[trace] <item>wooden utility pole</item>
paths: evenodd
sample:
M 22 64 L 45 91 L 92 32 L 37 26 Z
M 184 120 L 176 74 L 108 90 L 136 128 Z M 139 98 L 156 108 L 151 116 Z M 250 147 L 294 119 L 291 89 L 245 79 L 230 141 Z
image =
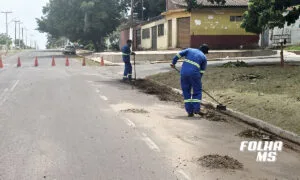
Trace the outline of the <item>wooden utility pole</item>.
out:
M 7 38 L 6 43 L 6 53 L 8 51 L 9 47 L 8 43 L 9 39 L 8 41 L 9 37 L 8 39 L 9 35 L 8 32 L 9 34 L 8 29 L 8 14 L 13 13 L 10 11 L 2 11 L 1 13 L 5 14 L 6 20 L 6 34 Z
M 8 14 L 13 13 L 10 11 L 2 11 L 1 13 L 5 14 L 6 18 L 6 34 L 8 37 Z
M 14 20 L 16 21 L 14 21 L 15 23 L 15 40 L 14 43 L 16 47 L 16 43 L 17 33 L 17 23 L 21 21 Z

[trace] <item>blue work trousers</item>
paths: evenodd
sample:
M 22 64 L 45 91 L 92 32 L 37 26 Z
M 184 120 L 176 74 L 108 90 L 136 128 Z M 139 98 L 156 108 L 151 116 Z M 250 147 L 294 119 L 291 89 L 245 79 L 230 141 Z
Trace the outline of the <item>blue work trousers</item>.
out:
M 123 79 L 127 79 L 127 77 L 130 81 L 132 78 L 132 66 L 130 62 L 123 62 L 125 63 L 125 67 L 124 72 Z
M 185 105 L 185 110 L 186 108 L 187 113 L 199 113 L 200 111 L 200 106 L 202 98 L 202 90 L 201 75 L 199 72 L 199 75 L 191 74 L 193 75 L 186 75 L 182 74 L 181 77 L 181 86 L 183 93 Z M 193 89 L 193 94 L 191 93 L 192 91 Z

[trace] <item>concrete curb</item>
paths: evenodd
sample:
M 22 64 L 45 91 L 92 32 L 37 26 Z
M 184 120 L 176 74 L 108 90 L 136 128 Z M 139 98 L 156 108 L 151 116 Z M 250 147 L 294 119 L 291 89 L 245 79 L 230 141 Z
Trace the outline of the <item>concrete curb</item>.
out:
M 104 60 L 105 67 L 106 66 L 121 66 L 124 64 L 122 63 L 114 63 L 110 61 Z M 100 62 L 100 61 L 95 60 L 91 58 L 87 58 L 86 56 L 79 54 L 76 55 L 82 58 L 85 57 L 86 57 L 86 58 L 95 62 L 101 63 Z
M 263 130 L 271 134 L 273 134 L 281 138 L 297 144 L 300 145 L 300 136 L 292 132 L 284 130 L 276 126 L 259 119 L 255 118 L 240 112 L 234 110 L 229 108 L 228 107 L 226 111 L 218 111 L 220 112 L 240 120 L 247 124 L 251 125 L 252 126 Z M 160 83 L 156 81 L 151 80 L 151 81 L 160 85 L 166 86 L 172 89 L 172 91 L 177 93 L 182 94 L 182 91 L 178 89 L 170 87 L 164 84 Z M 217 104 L 206 100 L 202 100 L 202 104 L 205 106 L 213 106 L 215 109 L 217 105 Z

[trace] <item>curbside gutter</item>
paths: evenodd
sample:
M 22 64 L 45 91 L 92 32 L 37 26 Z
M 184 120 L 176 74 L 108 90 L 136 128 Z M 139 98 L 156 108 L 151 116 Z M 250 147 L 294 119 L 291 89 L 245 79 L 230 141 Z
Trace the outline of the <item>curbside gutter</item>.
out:
M 230 116 L 242 121 L 243 122 L 252 126 L 263 130 L 269 133 L 277 136 L 283 139 L 287 140 L 296 144 L 300 145 L 300 136 L 292 132 L 285 130 L 282 129 L 276 126 L 245 114 L 234 110 L 229 108 L 228 107 L 226 111 L 217 111 Z M 177 93 L 182 94 L 182 91 L 178 89 L 174 88 L 153 80 L 149 80 L 159 85 L 164 86 L 171 88 L 173 92 Z M 211 106 L 215 108 L 216 108 L 217 104 L 206 100 L 202 100 L 202 104 L 205 106 Z

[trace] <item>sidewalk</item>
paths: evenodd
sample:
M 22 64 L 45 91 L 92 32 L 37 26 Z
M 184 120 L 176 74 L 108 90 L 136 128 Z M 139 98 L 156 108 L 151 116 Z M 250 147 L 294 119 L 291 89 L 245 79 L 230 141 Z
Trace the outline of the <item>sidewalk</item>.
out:
M 232 58 L 245 57 L 265 57 L 274 56 L 278 54 L 277 51 L 267 50 L 212 50 L 207 56 L 208 60 L 217 60 L 226 58 L 228 59 Z M 175 50 L 167 50 L 165 51 L 136 51 L 136 61 L 139 62 L 152 62 L 169 60 L 173 58 L 178 52 L 178 50 L 174 51 Z M 120 52 L 111 52 L 91 53 L 87 53 L 87 51 L 78 51 L 78 55 L 85 55 L 87 58 L 92 59 L 99 62 L 102 57 L 105 61 L 114 63 L 118 63 L 122 62 L 122 53 Z
M 222 64 L 230 62 L 239 60 L 240 61 L 244 61 L 252 65 L 257 64 L 259 65 L 268 64 L 280 63 L 280 51 L 275 51 L 274 55 L 264 56 L 241 57 L 229 57 L 222 58 L 208 59 L 208 64 L 214 66 L 222 65 Z M 146 63 L 156 64 L 159 63 L 170 63 L 172 59 L 178 51 L 138 51 L 136 56 L 136 60 L 137 64 Z M 83 56 L 96 62 L 101 62 L 101 57 L 103 57 L 105 65 L 112 66 L 116 66 L 123 65 L 121 53 L 117 52 L 112 52 L 94 53 L 86 51 L 76 53 L 80 56 L 83 57 Z M 291 52 L 285 51 L 284 56 L 285 61 L 289 63 L 300 63 L 300 55 Z M 148 60 L 141 60 L 143 55 L 148 56 L 153 56 L 154 53 L 156 57 L 160 56 L 161 60 L 152 61 Z M 242 50 L 232 51 L 210 51 L 210 54 L 224 52 L 243 52 Z M 179 62 L 183 62 L 180 59 Z M 111 60 L 106 59 L 110 58 Z

